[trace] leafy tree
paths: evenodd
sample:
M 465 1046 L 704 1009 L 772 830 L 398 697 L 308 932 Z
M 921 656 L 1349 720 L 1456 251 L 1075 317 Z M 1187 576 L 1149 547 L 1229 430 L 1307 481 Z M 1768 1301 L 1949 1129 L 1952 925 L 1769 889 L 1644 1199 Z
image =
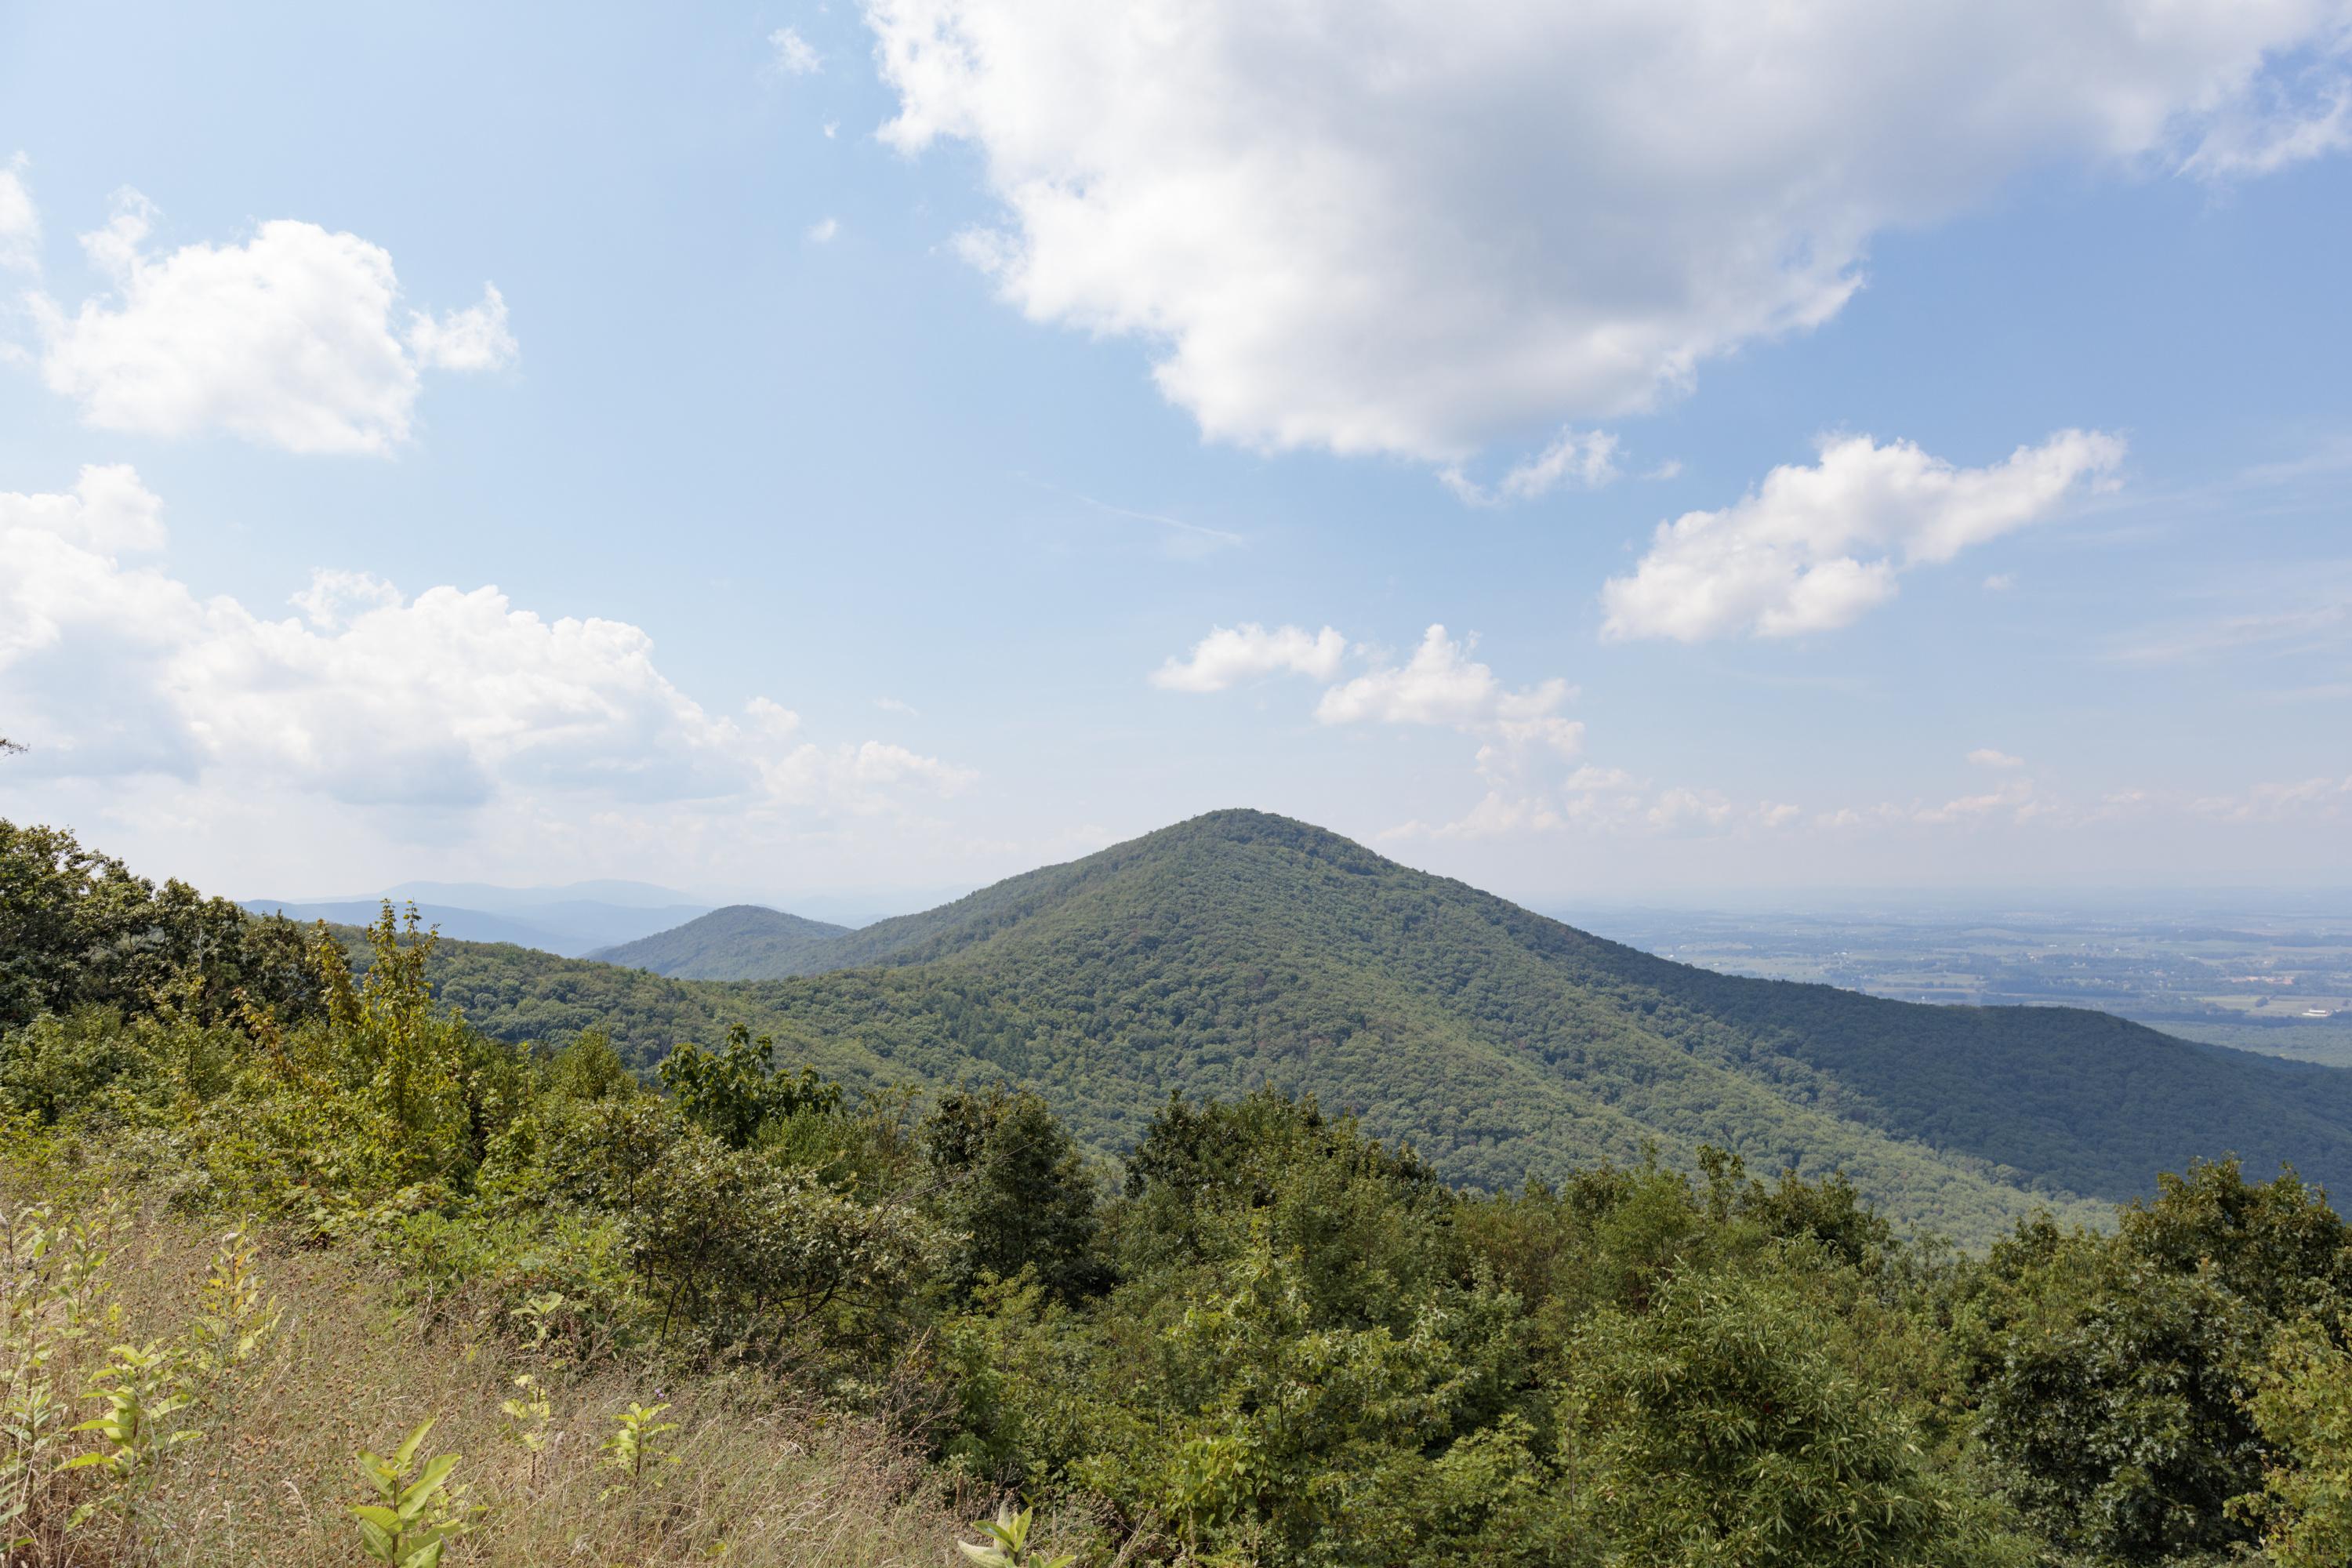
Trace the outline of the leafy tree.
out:
M 769 1121 L 806 1110 L 828 1114 L 841 1104 L 842 1089 L 819 1078 L 813 1067 L 803 1066 L 796 1078 L 779 1075 L 773 1067 L 774 1040 L 767 1034 L 753 1039 L 747 1025 L 730 1025 L 725 1045 L 713 1051 L 688 1043 L 677 1047 L 660 1065 L 659 1079 L 684 1113 L 733 1150 L 747 1147 Z
M 1353 1118 L 1328 1116 L 1311 1096 L 1298 1099 L 1267 1088 L 1234 1102 L 1190 1102 L 1172 1096 L 1129 1159 L 1125 1204 L 1117 1226 L 1120 1268 L 1129 1273 L 1233 1254 L 1246 1231 L 1235 1220 L 1264 1211 L 1276 1245 L 1301 1254 L 1318 1305 L 1349 1322 L 1391 1322 L 1413 1287 L 1445 1275 L 1456 1263 L 1449 1228 L 1457 1199 L 1412 1152 L 1369 1138 Z
M 2236 1500 L 2235 1512 L 2263 1526 L 2263 1545 L 2267 1555 L 2284 1568 L 2338 1568 L 2352 1558 L 2352 1359 L 2339 1340 L 2306 1319 L 2275 1340 L 2249 1408 L 2271 1456 L 2261 1493 Z
M 908 1209 L 864 1205 L 825 1186 L 807 1173 L 782 1168 L 753 1152 L 731 1150 L 698 1129 L 673 1142 L 641 1184 L 628 1229 L 632 1251 L 659 1307 L 665 1334 L 683 1317 L 699 1322 L 721 1342 L 787 1334 L 834 1306 L 887 1308 L 936 1262 L 941 1240 Z
M 2182 1553 L 2226 1550 L 2251 1539 L 2251 1529 L 2225 1505 L 2263 1487 L 2266 1448 L 2250 1400 L 2279 1332 L 2307 1315 L 2339 1312 L 2352 1258 L 2343 1221 L 2290 1171 L 2267 1183 L 2248 1183 L 2233 1159 L 2161 1176 L 2155 1197 L 2123 1208 L 2113 1237 L 2063 1233 L 2046 1222 L 2026 1226 L 1992 1253 L 1964 1321 L 1985 1444 L 2009 1466 L 2017 1495 L 2054 1539 L 2116 1562 L 2160 1563 Z
M 250 1004 L 292 1018 L 310 1011 L 317 1002 L 316 980 L 298 927 L 282 918 L 258 919 L 225 900 L 205 898 L 183 882 L 153 883 L 132 875 L 121 862 L 85 848 L 65 830 L 0 822 L 0 1032 L 20 1027 L 40 1014 L 95 1005 L 138 1016 L 166 1007 L 211 1022 Z
M 2267 1183 L 2248 1183 L 2235 1159 L 2192 1162 L 2186 1174 L 2158 1173 L 2156 1196 L 2127 1205 L 2120 1214 L 2119 1245 L 2158 1267 L 2180 1275 L 2210 1270 L 2223 1286 L 2274 1320 L 2326 1311 L 2352 1300 L 2352 1231 L 2327 1204 L 2323 1194 L 2305 1184 L 2290 1168 Z
M 469 1035 L 461 1017 L 439 1010 L 427 974 L 436 935 L 421 930 L 416 908 L 409 906 L 404 925 L 387 900 L 377 922 L 369 928 L 370 961 L 365 972 L 354 979 L 339 944 L 321 931 L 315 952 L 325 994 L 326 1028 L 345 1081 L 360 1089 L 382 1121 L 387 1149 L 407 1173 L 421 1174 L 445 1165 L 467 1145 L 461 1134 L 469 1122 L 464 1070 Z
M 551 1097 L 572 1100 L 594 1100 L 632 1094 L 639 1088 L 605 1030 L 593 1029 L 584 1032 L 553 1056 L 546 1067 L 543 1082 Z
M 2051 1539 L 2106 1562 L 2156 1564 L 2185 1553 L 2222 1550 L 2247 1534 L 2223 1512 L 2228 1500 L 2261 1483 L 2260 1440 L 2244 1404 L 2269 1325 L 2263 1316 L 2207 1271 L 2183 1273 L 2166 1268 L 2104 1237 L 2063 1234 L 2044 1223 L 1996 1250 L 1969 1324 L 1981 1438 L 2006 1466 L 2014 1495 Z
M 227 1022 L 204 1025 L 184 1017 L 124 1019 L 109 1008 L 84 1005 L 67 1015 L 44 1014 L 13 1034 L 0 1034 L 0 1101 L 50 1125 L 76 1114 L 138 1116 L 134 1108 L 142 1101 L 204 1102 L 223 1091 L 252 1041 Z
M 1580 1336 L 1575 1423 L 1565 1441 L 1583 1511 L 1631 1563 L 1778 1568 L 1983 1563 L 2021 1556 L 2000 1527 L 1999 1514 L 1926 1463 L 1916 1426 L 1885 1393 L 1864 1384 L 1830 1349 L 1843 1337 L 1839 1325 L 1783 1282 L 1766 1278 L 1702 1276 L 1673 1281 L 1645 1313 L 1600 1312 Z
M 992 1088 L 944 1094 L 919 1129 L 919 1139 L 938 1185 L 932 1208 L 950 1229 L 963 1233 L 948 1274 L 952 1288 L 967 1291 L 983 1276 L 1010 1278 L 1027 1269 L 1055 1297 L 1072 1301 L 1107 1287 L 1109 1273 L 1096 1251 L 1097 1185 L 1072 1139 L 1035 1093 Z

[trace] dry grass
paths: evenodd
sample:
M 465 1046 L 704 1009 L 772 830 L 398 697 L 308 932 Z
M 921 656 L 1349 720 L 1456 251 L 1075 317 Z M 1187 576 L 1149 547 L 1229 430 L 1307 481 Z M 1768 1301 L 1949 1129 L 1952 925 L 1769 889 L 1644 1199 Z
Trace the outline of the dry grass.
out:
M 511 1344 L 422 1322 L 387 1286 L 341 1253 L 268 1249 L 260 1264 L 268 1289 L 286 1307 L 280 1331 L 256 1361 L 230 1375 L 212 1407 L 182 1414 L 204 1436 L 168 1452 L 156 1469 L 128 1538 L 100 1521 L 84 1527 L 58 1563 L 152 1565 L 156 1568 L 341 1568 L 364 1561 L 347 1507 L 366 1498 L 352 1457 L 363 1447 L 385 1454 L 422 1420 L 436 1421 L 425 1450 L 464 1455 L 452 1480 L 482 1510 L 472 1531 L 449 1547 L 447 1564 L 525 1568 L 705 1563 L 877 1568 L 959 1562 L 951 1544 L 992 1500 L 950 1485 L 902 1440 L 866 1419 L 826 1415 L 813 1398 L 751 1373 L 667 1381 L 648 1364 L 610 1364 L 576 1378 L 530 1363 Z M 110 1268 L 130 1338 L 165 1338 L 188 1325 L 216 1236 L 214 1230 L 152 1215 L 134 1219 Z M 668 1402 L 677 1463 L 666 1467 L 660 1489 L 601 1499 L 613 1478 L 596 1451 L 617 1411 L 633 1401 Z M 499 1407 L 526 1369 L 543 1379 L 553 1405 L 549 1451 L 537 1461 L 511 1436 Z M 60 1368 L 60 1391 L 82 1387 L 99 1347 L 86 1347 L 81 1366 Z M 1040 1519 L 1039 1535 L 1078 1548 L 1083 1534 Z

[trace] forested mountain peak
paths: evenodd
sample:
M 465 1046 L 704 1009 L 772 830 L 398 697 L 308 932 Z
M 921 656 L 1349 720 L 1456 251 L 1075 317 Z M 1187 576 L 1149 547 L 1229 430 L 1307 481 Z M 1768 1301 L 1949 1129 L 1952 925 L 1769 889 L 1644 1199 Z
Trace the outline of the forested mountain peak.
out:
M 876 923 L 813 956 L 807 973 L 877 963 L 906 963 L 936 961 L 1045 921 L 1089 920 L 1163 925 L 1210 900 L 1226 918 L 1259 920 L 1295 912 L 1351 890 L 1348 879 L 1403 879 L 1428 895 L 1556 925 L 1458 881 L 1412 870 L 1335 832 L 1296 819 L 1250 808 L 1225 808 L 1203 814 L 1071 861 L 1013 877 L 933 910 Z
M 1760 1168 L 1843 1169 L 1899 1219 L 1983 1237 L 2042 1198 L 2127 1197 L 2195 1152 L 2237 1152 L 2260 1171 L 2289 1160 L 2315 1181 L 2352 1182 L 2352 1077 L 2187 1043 L 2080 1008 L 1938 1008 L 1886 1001 L 1830 987 L 1728 977 L 1603 941 L 1452 879 L 1413 870 L 1327 830 L 1261 811 L 1219 811 L 794 952 L 757 984 L 648 989 L 594 1004 L 613 982 L 446 951 L 445 994 L 501 1036 L 543 1038 L 601 1024 L 647 1068 L 679 1039 L 707 1037 L 740 1020 L 854 1085 L 1013 1081 L 1048 1089 L 1094 1148 L 1124 1152 L 1170 1092 L 1231 1096 L 1269 1085 L 1358 1112 L 1377 1135 L 1412 1143 L 1447 1179 L 1496 1189 L 1651 1150 L 1688 1169 L 1704 1143 L 1735 1151 Z

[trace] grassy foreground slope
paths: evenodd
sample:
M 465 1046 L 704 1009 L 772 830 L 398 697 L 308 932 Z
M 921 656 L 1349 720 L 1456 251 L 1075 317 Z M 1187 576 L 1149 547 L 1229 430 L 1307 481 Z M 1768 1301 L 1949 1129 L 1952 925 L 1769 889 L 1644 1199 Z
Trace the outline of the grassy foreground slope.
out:
M 837 939 L 850 934 L 850 928 L 753 905 L 734 905 L 717 910 L 667 931 L 591 952 L 585 956 L 605 963 L 649 970 L 666 976 L 693 979 L 780 978 L 811 972 L 810 963 Z
M 824 1408 L 813 1393 L 784 1381 L 688 1375 L 646 1353 L 610 1354 L 584 1369 L 557 1365 L 478 1320 L 480 1300 L 420 1311 L 415 1289 L 380 1254 L 272 1233 L 256 1249 L 273 1329 L 258 1336 L 255 1358 L 172 1422 L 194 1440 L 163 1446 L 142 1475 L 138 1514 L 118 1531 L 103 1511 L 57 1554 L 54 1531 L 5 1562 L 113 1568 L 343 1568 L 366 1560 L 348 1503 L 367 1496 L 353 1473 L 357 1449 L 384 1450 L 430 1419 L 429 1451 L 461 1455 L 457 1480 L 484 1510 L 446 1555 L 453 1568 L 531 1568 L 574 1560 L 653 1564 L 718 1561 L 774 1568 L 892 1568 L 939 1561 L 986 1504 L 971 1480 L 929 1465 L 919 1445 L 877 1421 Z M 153 1205 L 114 1208 L 106 1222 L 102 1286 L 122 1314 L 116 1331 L 141 1344 L 168 1343 L 208 1306 L 199 1294 L 220 1230 Z M 624 1408 L 658 1395 L 677 1459 L 659 1491 L 617 1499 L 599 1447 Z M 24 1225 L 43 1217 L 34 1200 L 91 1213 L 97 1202 L 46 1181 L 28 1191 L 0 1166 L 0 1213 Z M 44 1371 L 58 1387 L 78 1388 L 102 1373 L 109 1349 L 103 1336 L 68 1342 Z M 536 1454 L 517 1443 L 518 1420 L 499 1408 L 532 1373 L 549 1401 Z
M 1831 988 L 1719 976 L 1594 938 L 1456 882 L 1411 870 L 1326 831 L 1261 813 L 1223 811 L 835 940 L 822 952 L 835 972 L 790 981 L 722 985 L 626 974 L 499 949 L 449 950 L 442 985 L 478 1025 L 508 1037 L 546 1037 L 602 1022 L 641 1060 L 740 1018 L 852 1083 L 1010 1079 L 1044 1087 L 1097 1148 L 1125 1150 L 1169 1093 L 1229 1095 L 1268 1083 L 1358 1110 L 1375 1135 L 1412 1141 L 1452 1180 L 1498 1187 L 1656 1145 L 1681 1163 L 1704 1142 L 1738 1151 L 1756 1168 L 1843 1169 L 1896 1216 L 1973 1237 L 2007 1223 L 2039 1194 L 2126 1197 L 2198 1150 L 2235 1150 L 2257 1171 L 2288 1159 L 2316 1181 L 2352 1181 L 2352 1085 L 2344 1075 L 2198 1047 L 2094 1012 L 2046 1008 L 1958 1009 L 1886 1002 Z

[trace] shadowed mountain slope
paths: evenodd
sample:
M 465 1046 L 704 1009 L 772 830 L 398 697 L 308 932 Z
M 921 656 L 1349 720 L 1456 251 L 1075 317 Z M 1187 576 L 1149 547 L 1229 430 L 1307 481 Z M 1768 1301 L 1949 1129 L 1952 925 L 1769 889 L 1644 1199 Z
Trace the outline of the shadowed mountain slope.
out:
M 728 980 L 780 978 L 814 972 L 810 960 L 838 939 L 850 934 L 850 928 L 752 905 L 734 905 L 717 910 L 672 929 L 587 954 L 592 959 L 679 978 Z
M 1168 1093 L 1230 1095 L 1269 1081 L 1360 1111 L 1371 1132 L 1412 1142 L 1451 1179 L 1493 1187 L 1644 1151 L 1686 1165 L 1702 1142 L 1736 1150 L 1755 1168 L 1843 1169 L 1898 1218 L 1980 1238 L 2031 1205 L 2030 1194 L 2128 1197 L 2193 1156 L 2236 1152 L 2259 1172 L 2286 1158 L 2316 1181 L 2352 1181 L 2352 1075 L 2190 1045 L 2095 1012 L 2052 1008 L 1940 1009 L 1821 987 L 1719 975 L 1598 939 L 1454 881 L 1411 870 L 1328 832 L 1258 812 L 1220 812 L 829 942 L 803 962 L 837 967 L 804 978 L 725 985 L 627 976 L 498 949 L 453 950 L 444 959 L 445 993 L 495 1033 L 546 1036 L 604 1020 L 641 1060 L 740 1018 L 853 1083 L 1007 1078 L 1044 1087 L 1097 1147 L 1124 1150 Z

